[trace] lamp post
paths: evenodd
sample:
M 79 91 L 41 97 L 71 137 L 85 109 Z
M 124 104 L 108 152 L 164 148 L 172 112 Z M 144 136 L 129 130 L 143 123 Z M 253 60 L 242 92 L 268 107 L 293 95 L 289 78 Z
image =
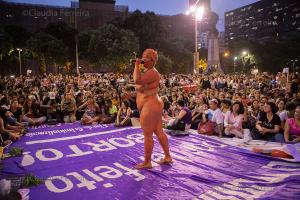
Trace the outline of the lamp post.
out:
M 299 61 L 296 59 L 291 61 L 293 62 L 293 72 L 295 75 L 295 63 Z
M 201 0 L 197 0 L 194 6 L 190 7 L 190 8 L 186 13 L 187 15 L 192 14 L 194 14 L 195 18 L 195 44 L 194 61 L 194 66 L 193 73 L 195 73 L 199 62 L 198 42 L 198 21 L 201 21 L 203 17 L 204 11 L 204 7 L 198 5 L 200 1 Z
M 22 49 L 18 48 L 16 50 L 18 51 L 19 59 L 19 73 L 21 77 L 22 71 L 22 66 L 21 59 L 21 55 Z
M 79 66 L 78 51 L 78 36 L 76 33 L 75 39 L 75 43 L 76 59 L 76 70 L 78 76 L 80 74 L 79 70 Z M 74 15 L 75 26 L 76 32 L 77 30 L 77 12 L 76 14 L 77 5 L 75 5 L 75 14 L 74 12 L 75 17 Z
M 243 67 L 243 73 L 245 73 L 245 63 L 246 65 L 245 57 L 248 53 L 248 51 L 244 51 L 240 54 L 242 55 Z
M 236 55 L 234 58 L 234 75 L 236 72 L 236 62 L 238 58 Z

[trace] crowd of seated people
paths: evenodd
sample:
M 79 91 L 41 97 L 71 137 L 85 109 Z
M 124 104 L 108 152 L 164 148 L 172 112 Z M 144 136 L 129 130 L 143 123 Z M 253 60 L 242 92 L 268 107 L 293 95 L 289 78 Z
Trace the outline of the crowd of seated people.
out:
M 286 74 L 280 73 L 273 75 L 264 73 L 256 75 L 226 75 L 222 74 L 202 75 L 161 75 L 159 94 L 164 102 L 163 120 L 166 128 L 182 130 L 195 129 L 201 134 L 214 135 L 221 137 L 232 137 L 237 140 L 245 141 L 253 139 L 282 142 L 300 142 L 300 124 L 299 117 L 300 105 L 299 78 L 297 74 L 291 74 L 287 82 Z M 78 76 L 46 74 L 14 77 L 8 76 L 0 76 L 0 133 L 1 145 L 4 146 L 18 139 L 25 134 L 29 126 L 38 126 L 45 123 L 51 124 L 60 123 L 72 123 L 78 120 L 82 125 L 113 124 L 118 127 L 134 125 L 133 120 L 138 120 L 139 116 L 135 100 L 135 89 L 131 75 L 106 73 L 107 74 L 87 74 Z M 184 86 L 192 84 L 198 86 L 192 90 L 185 90 Z

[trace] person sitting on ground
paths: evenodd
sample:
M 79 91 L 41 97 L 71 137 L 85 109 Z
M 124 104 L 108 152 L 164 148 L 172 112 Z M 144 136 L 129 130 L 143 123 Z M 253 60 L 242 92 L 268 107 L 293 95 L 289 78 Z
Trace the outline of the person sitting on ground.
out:
M 97 103 L 95 103 L 94 98 L 92 96 L 88 96 L 87 101 L 82 105 L 78 108 L 80 110 L 85 109 L 85 111 L 82 118 L 81 119 L 81 124 L 84 125 L 93 124 L 97 124 L 99 120 L 99 116 L 97 116 L 97 114 L 99 111 L 99 107 Z
M 219 137 L 222 137 L 223 128 L 224 118 L 223 114 L 220 108 L 219 107 L 219 103 L 217 99 L 213 99 L 209 101 L 209 105 L 210 109 L 207 111 L 212 114 L 211 121 L 215 123 L 216 123 L 215 132 Z
M 168 129 L 175 130 L 179 130 L 184 131 L 190 129 L 191 125 L 192 117 L 192 113 L 185 105 L 184 100 L 178 100 L 177 102 L 177 106 L 180 111 L 177 117 L 175 117 L 175 119 L 170 120 L 168 124 Z
M 75 117 L 76 109 L 76 102 L 73 97 L 72 99 L 72 94 L 70 93 L 66 93 L 65 97 L 66 98 L 62 100 L 61 109 L 63 115 L 63 119 L 65 123 L 72 123 L 76 121 L 76 115 Z
M 19 100 L 13 100 L 11 105 L 10 106 L 9 113 L 7 113 L 8 121 L 8 123 L 11 123 L 11 125 L 15 125 L 20 127 L 20 129 L 24 129 L 27 130 L 28 123 L 26 122 L 21 122 L 22 116 L 22 109 L 19 104 L 18 101 Z
M 7 123 L 6 119 L 5 114 L 7 110 L 6 109 L 2 107 L 1 109 L 0 107 L 0 132 L 2 140 L 2 142 L 6 143 L 10 143 L 9 142 L 8 140 L 15 141 L 21 137 L 21 133 L 16 131 L 10 130 L 8 130 L 6 126 L 7 124 Z M 8 142 L 5 142 L 6 141 Z
M 119 110 L 117 115 L 116 120 L 115 126 L 119 127 L 120 126 L 131 126 L 131 117 L 130 119 L 131 112 L 132 112 L 130 107 L 129 106 L 130 103 L 128 101 L 124 100 L 121 104 L 121 106 Z
M 231 102 L 229 99 L 225 99 L 221 101 L 221 106 L 220 107 L 222 112 L 225 118 L 226 113 L 229 112 L 230 112 L 232 103 Z
M 296 143 L 300 142 L 300 106 L 298 106 L 295 111 L 294 113 L 294 117 L 292 118 L 290 118 L 286 121 L 284 131 L 284 139 L 282 135 L 283 134 L 277 134 L 276 137 L 277 141 L 289 143 L 289 142 Z
M 276 104 L 272 102 L 266 102 L 264 108 L 264 112 L 260 115 L 255 128 L 251 131 L 251 135 L 253 139 L 258 140 L 265 140 L 274 142 L 276 141 L 275 136 L 280 131 L 280 127 L 281 123 L 279 116 L 276 114 L 277 110 Z
M 13 102 L 11 103 L 9 111 L 13 114 L 14 118 L 16 118 L 18 122 L 20 122 L 22 118 L 22 106 L 20 106 L 18 100 L 13 100 L 15 101 L 11 101 Z
M 206 112 L 204 111 L 208 110 L 208 106 L 207 103 L 205 103 L 204 99 L 201 97 L 197 98 L 196 99 L 197 105 L 193 111 L 192 113 L 192 117 L 191 128 L 196 130 L 198 127 L 200 122 L 201 122 L 203 117 L 201 116 Z
M 280 113 L 279 115 L 281 122 L 281 127 L 284 128 L 285 123 L 287 119 L 292 118 L 294 117 L 294 113 L 297 106 L 297 105 L 298 104 L 293 101 L 289 101 L 291 102 L 287 102 L 285 106 L 285 110 Z
M 22 120 L 26 122 L 30 125 L 35 125 L 37 126 L 42 124 L 46 122 L 47 119 L 46 116 L 43 116 L 40 111 L 40 105 L 35 102 L 35 98 L 33 96 L 29 96 L 29 98 L 25 101 L 22 112 L 23 118 Z
M 47 104 L 42 106 L 45 108 L 46 108 L 46 112 L 47 116 L 48 124 L 50 123 L 50 124 L 54 123 L 55 124 L 61 121 L 60 110 L 60 100 L 57 95 L 56 92 L 49 92 L 49 96 L 48 101 L 46 100 L 42 103 L 46 103 Z
M 118 112 L 118 108 L 114 105 L 113 105 L 111 100 L 109 99 L 105 101 L 105 107 L 106 107 L 105 111 L 105 115 L 101 117 L 100 122 L 100 123 L 104 124 L 108 124 L 113 123 L 116 119 L 117 114 Z
M 84 112 L 83 110 L 79 110 L 78 108 L 85 103 L 84 100 L 84 94 L 82 93 L 78 93 L 75 100 L 76 100 L 76 109 L 77 107 L 76 114 L 76 119 L 79 120 L 83 117 Z
M 230 111 L 226 112 L 224 122 L 225 131 L 224 131 L 226 135 L 233 135 L 238 138 L 243 138 L 243 133 L 242 124 L 243 120 L 244 108 L 243 104 L 239 102 L 235 102 L 232 106 Z

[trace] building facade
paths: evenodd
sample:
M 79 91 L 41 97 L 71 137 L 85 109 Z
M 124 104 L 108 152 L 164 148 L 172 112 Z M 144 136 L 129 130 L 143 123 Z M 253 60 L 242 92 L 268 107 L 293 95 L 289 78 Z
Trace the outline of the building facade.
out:
M 296 35 L 300 34 L 300 0 L 261 0 L 257 2 L 234 10 L 229 11 L 225 13 L 225 38 L 226 42 L 245 39 L 249 39 L 262 40 L 270 38 L 277 38 L 288 37 L 292 35 Z
M 41 29 L 46 27 L 49 23 L 58 22 L 63 22 L 67 24 L 71 27 L 75 27 L 75 22 L 77 22 L 77 26 L 79 31 L 97 28 L 110 21 L 117 17 L 124 17 L 128 15 L 128 6 L 116 6 L 114 0 L 79 0 L 79 2 L 71 2 L 70 7 L 52 6 L 33 4 L 16 3 L 8 2 L 0 0 L 0 22 L 1 20 L 0 27 L 3 27 L 9 25 L 15 25 L 20 26 L 26 29 L 31 32 L 34 32 Z

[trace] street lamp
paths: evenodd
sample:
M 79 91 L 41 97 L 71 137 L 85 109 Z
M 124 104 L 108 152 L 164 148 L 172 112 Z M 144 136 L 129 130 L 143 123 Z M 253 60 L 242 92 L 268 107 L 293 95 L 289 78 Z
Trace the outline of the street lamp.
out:
M 224 55 L 224 57 L 229 57 L 230 53 L 229 52 L 225 52 Z
M 18 51 L 19 57 L 19 71 L 21 77 L 22 72 L 22 68 L 21 59 L 21 55 L 22 49 L 18 48 L 16 50 Z
M 245 57 L 248 53 L 248 51 L 243 51 L 241 55 L 242 55 L 243 67 L 243 74 L 245 71 L 245 63 L 246 61 Z
M 234 75 L 236 72 L 236 62 L 238 58 L 236 55 L 234 58 Z
M 194 69 L 193 71 L 195 74 L 199 60 L 198 43 L 198 21 L 201 21 L 203 17 L 204 11 L 204 7 L 198 5 L 200 1 L 201 0 L 197 0 L 195 4 L 192 6 L 190 8 L 186 13 L 187 15 L 194 14 L 195 18 L 195 46 L 194 63 Z
M 298 59 L 294 59 L 296 60 L 291 60 L 293 63 L 293 73 L 295 73 L 295 63 L 298 62 Z

